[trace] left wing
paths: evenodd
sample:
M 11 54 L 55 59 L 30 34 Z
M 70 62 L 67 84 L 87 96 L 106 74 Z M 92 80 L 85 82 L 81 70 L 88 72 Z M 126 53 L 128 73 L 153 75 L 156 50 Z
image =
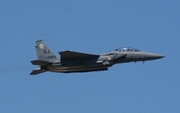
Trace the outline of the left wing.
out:
M 58 53 L 60 54 L 62 59 L 69 59 L 74 58 L 72 59 L 81 58 L 87 58 L 94 57 L 98 57 L 101 55 L 91 54 L 83 53 L 71 51 L 69 50 L 65 50 L 67 51 L 62 51 Z
M 61 65 L 68 66 L 76 66 L 87 65 L 91 65 L 95 63 L 99 57 L 101 55 L 90 54 L 77 52 L 71 51 L 62 51 L 58 53 L 61 55 Z

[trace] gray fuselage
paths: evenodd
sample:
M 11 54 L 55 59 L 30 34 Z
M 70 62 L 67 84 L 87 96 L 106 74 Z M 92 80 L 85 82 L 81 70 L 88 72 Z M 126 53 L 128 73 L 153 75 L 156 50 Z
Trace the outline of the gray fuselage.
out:
M 65 63 L 62 66 L 60 59 L 59 62 L 53 64 L 48 66 L 47 69 L 52 72 L 60 72 L 67 73 L 78 72 L 82 72 L 99 71 L 108 70 L 108 67 L 110 67 L 115 64 L 122 63 L 134 62 L 143 61 L 153 60 L 163 58 L 164 56 L 157 54 L 148 52 L 136 51 L 113 51 L 107 54 L 102 54 L 98 57 L 83 58 L 74 60 L 69 60 Z
M 36 75 L 45 72 L 49 71 L 52 72 L 71 73 L 74 72 L 84 72 L 97 71 L 101 71 L 108 70 L 108 67 L 110 67 L 114 65 L 115 64 L 121 63 L 134 62 L 152 60 L 163 58 L 164 56 L 157 54 L 148 52 L 144 52 L 134 48 L 121 48 L 117 49 L 105 54 L 94 54 L 84 53 L 68 50 L 63 51 L 59 52 L 60 58 L 60 60 L 41 39 L 36 41 L 36 46 L 35 46 L 37 54 L 37 60 L 33 60 L 30 62 L 34 65 L 38 65 L 39 67 L 31 72 L 30 75 Z

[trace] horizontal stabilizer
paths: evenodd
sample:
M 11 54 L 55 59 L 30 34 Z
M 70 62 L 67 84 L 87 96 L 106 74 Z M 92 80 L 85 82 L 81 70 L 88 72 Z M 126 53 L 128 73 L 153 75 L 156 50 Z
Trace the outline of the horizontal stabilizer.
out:
M 45 70 L 34 70 L 29 74 L 32 75 L 36 75 L 47 71 Z
M 30 62 L 34 65 L 44 65 L 51 64 L 51 62 L 39 60 L 34 60 Z
M 62 51 L 58 53 L 60 54 L 62 59 L 71 58 L 85 58 L 94 57 L 98 57 L 100 56 L 95 54 L 91 54 L 76 52 L 72 51 L 68 50 L 66 51 Z

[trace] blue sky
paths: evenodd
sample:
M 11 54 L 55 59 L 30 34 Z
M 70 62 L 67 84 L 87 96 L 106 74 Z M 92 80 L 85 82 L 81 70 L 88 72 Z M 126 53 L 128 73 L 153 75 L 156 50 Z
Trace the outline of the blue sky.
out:
M 179 70 L 180 64 L 178 56 L 180 55 L 179 51 L 180 33 L 180 1 L 176 0 L 153 0 L 149 1 L 141 0 L 85 0 L 55 0 L 51 1 L 45 0 L 32 0 L 28 1 L 20 0 L 0 0 L 0 40 L 1 54 L 0 77 L 0 112 L 3 113 L 64 113 L 119 113 L 179 113 L 180 111 L 180 82 Z M 58 55 L 59 51 L 70 49 L 76 51 L 99 54 L 100 53 L 108 52 L 114 49 L 125 46 L 137 48 L 141 50 L 162 54 L 166 56 L 164 59 L 142 63 L 135 63 L 119 64 L 112 67 L 107 71 L 101 72 L 67 74 L 57 73 L 44 73 L 37 76 L 30 76 L 29 73 L 37 66 L 32 66 L 30 61 L 37 59 L 34 47 L 37 39 L 45 39 L 45 43 Z

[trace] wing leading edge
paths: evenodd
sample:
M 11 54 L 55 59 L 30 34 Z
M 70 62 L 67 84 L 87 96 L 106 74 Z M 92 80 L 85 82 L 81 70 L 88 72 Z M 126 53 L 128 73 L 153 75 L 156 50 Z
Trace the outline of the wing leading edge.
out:
M 66 51 L 62 51 L 58 53 L 60 54 L 62 59 L 76 58 L 87 58 L 94 57 L 98 57 L 100 56 L 95 54 L 91 54 L 76 52 L 72 51 L 68 50 Z

